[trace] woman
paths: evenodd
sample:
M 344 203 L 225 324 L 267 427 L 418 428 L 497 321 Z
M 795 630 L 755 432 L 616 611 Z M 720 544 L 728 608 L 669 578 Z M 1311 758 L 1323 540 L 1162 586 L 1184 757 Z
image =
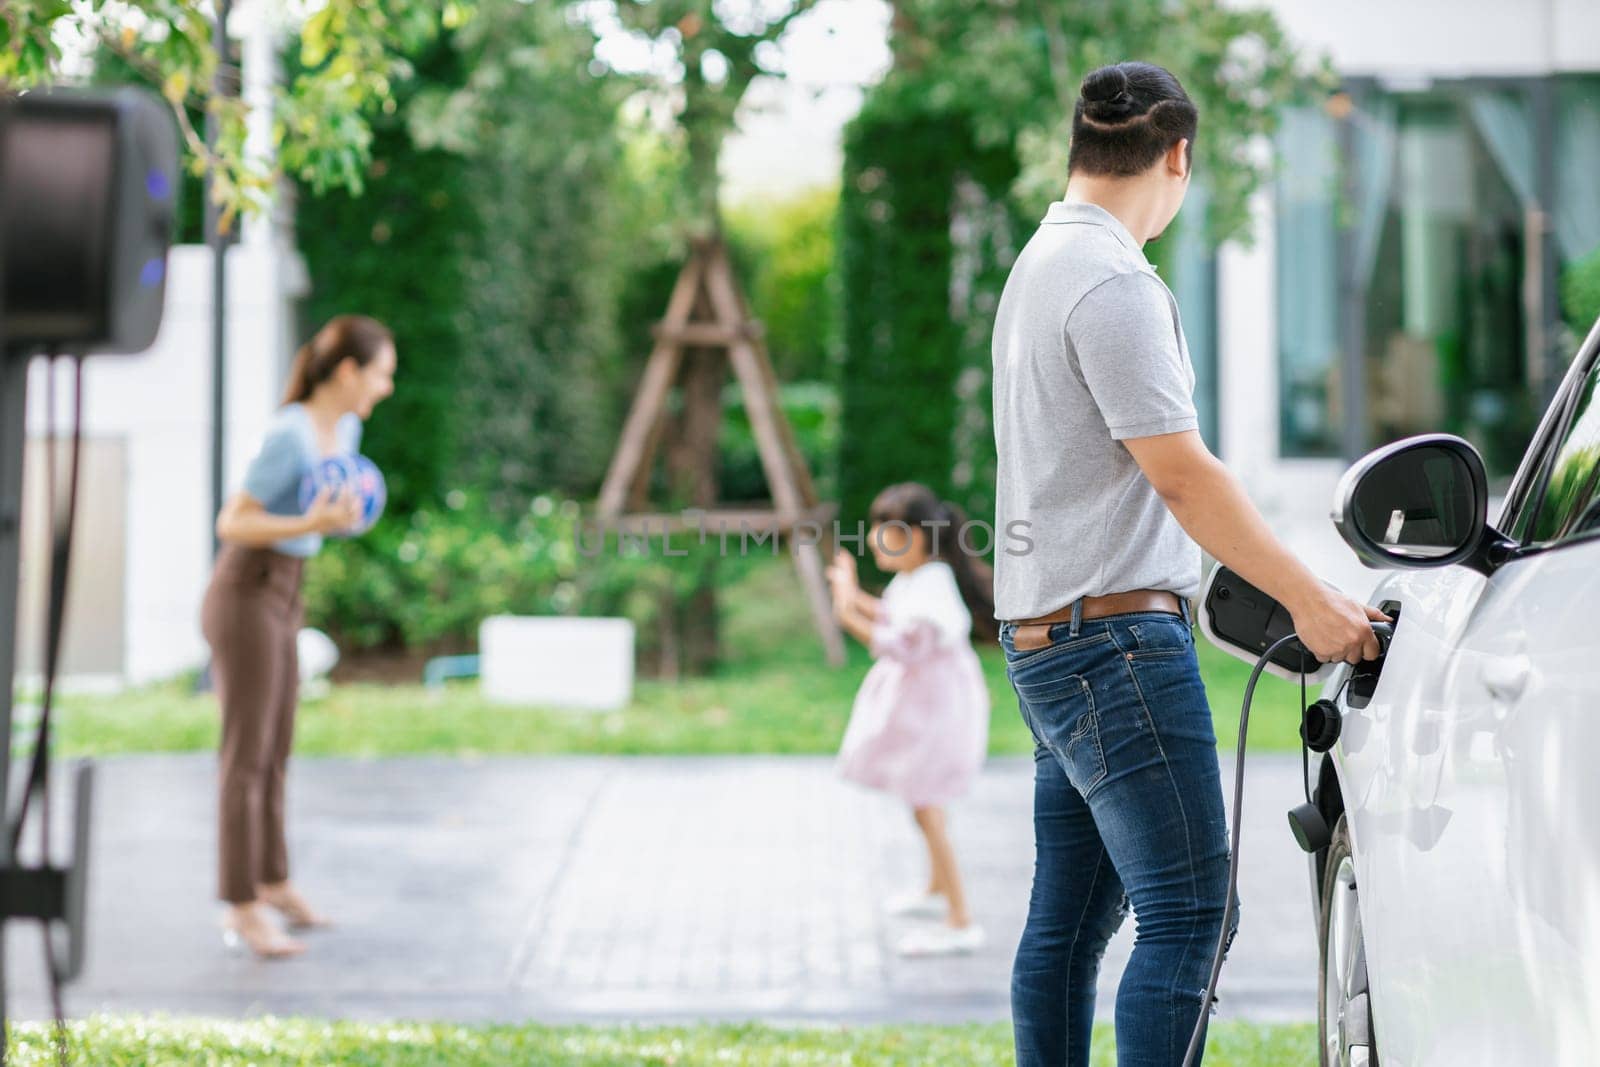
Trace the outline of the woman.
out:
M 321 491 L 302 514 L 298 497 L 304 476 L 322 457 L 358 452 L 362 422 L 392 390 L 397 357 L 390 330 L 372 318 L 345 314 L 330 321 L 295 355 L 285 399 L 245 477 L 243 487 L 224 504 L 215 526 L 222 545 L 202 607 L 202 629 L 212 652 L 212 673 L 221 706 L 219 896 L 228 904 L 223 937 L 230 947 L 242 944 L 262 958 L 281 958 L 302 953 L 304 944 L 285 935 L 265 914 L 263 903 L 281 912 L 293 928 L 308 929 L 329 924 L 290 883 L 284 825 L 284 786 L 298 692 L 297 636 L 303 613 L 300 591 L 304 561 L 318 552 L 324 536 L 355 527 L 362 504 L 354 493 Z

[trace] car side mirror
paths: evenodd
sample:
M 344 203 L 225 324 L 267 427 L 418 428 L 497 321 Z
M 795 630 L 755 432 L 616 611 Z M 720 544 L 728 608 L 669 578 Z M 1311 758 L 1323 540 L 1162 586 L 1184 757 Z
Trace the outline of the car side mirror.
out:
M 1506 557 L 1511 544 L 1487 523 L 1488 494 L 1484 462 L 1471 444 L 1451 434 L 1427 434 L 1404 439 L 1369 453 L 1348 470 L 1337 485 L 1332 518 L 1340 535 L 1366 566 L 1420 569 L 1462 564 L 1489 575 Z

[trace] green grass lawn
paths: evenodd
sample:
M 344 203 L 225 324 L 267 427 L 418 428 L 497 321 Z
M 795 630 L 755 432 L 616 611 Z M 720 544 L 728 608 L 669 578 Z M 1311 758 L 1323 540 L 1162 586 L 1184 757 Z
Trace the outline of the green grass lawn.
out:
M 349 1065 L 396 1067 L 535 1065 L 542 1067 L 741 1065 L 900 1065 L 966 1067 L 1014 1062 L 1008 1025 L 819 1027 L 792 1029 L 747 1025 L 650 1028 L 509 1026 L 473 1027 L 410 1023 L 368 1024 L 303 1020 L 200 1021 L 98 1016 L 71 1027 L 72 1061 L 104 1067 L 183 1067 Z M 1212 1026 L 1205 1061 L 1207 1067 L 1308 1067 L 1315 1063 L 1315 1027 L 1307 1024 L 1265 1026 L 1221 1021 Z M 14 1026 L 14 1065 L 45 1067 L 55 1062 L 49 1026 Z M 1116 1060 L 1110 1026 L 1097 1025 L 1093 1067 L 1113 1067 Z
M 853 640 L 846 668 L 829 669 L 808 623 L 792 569 L 781 563 L 756 569 L 724 595 L 725 664 L 715 676 L 670 683 L 641 678 L 629 707 L 608 714 L 494 706 L 483 702 L 474 683 L 457 683 L 435 692 L 419 686 L 343 685 L 323 698 L 303 703 L 296 725 L 296 752 L 305 755 L 383 756 L 409 754 L 656 754 L 831 753 L 837 750 L 855 692 L 872 660 Z M 62 754 L 97 755 L 137 752 L 209 750 L 217 744 L 218 720 L 214 697 L 175 682 L 113 696 L 75 696 L 64 699 L 57 736 Z M 1259 684 L 1250 737 L 1254 751 L 1296 751 L 1299 688 L 1268 676 Z M 1231 749 L 1237 740 L 1238 707 L 1250 668 L 1200 640 L 1200 659 L 1221 745 Z M 1020 718 L 998 646 L 980 652 L 992 696 L 991 753 L 1027 754 L 1033 743 Z

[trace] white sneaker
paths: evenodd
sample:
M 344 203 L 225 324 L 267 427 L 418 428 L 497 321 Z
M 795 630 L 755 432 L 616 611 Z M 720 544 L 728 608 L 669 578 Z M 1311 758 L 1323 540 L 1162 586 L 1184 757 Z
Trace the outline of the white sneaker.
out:
M 896 949 L 901 956 L 920 957 L 962 954 L 971 954 L 984 946 L 986 940 L 982 928 L 974 924 L 959 928 L 946 925 L 915 930 L 904 936 L 898 943 Z
M 948 913 L 948 903 L 946 898 L 939 894 L 922 891 L 910 891 L 895 894 L 887 899 L 884 904 L 884 912 L 890 916 L 903 917 L 919 917 L 942 918 Z

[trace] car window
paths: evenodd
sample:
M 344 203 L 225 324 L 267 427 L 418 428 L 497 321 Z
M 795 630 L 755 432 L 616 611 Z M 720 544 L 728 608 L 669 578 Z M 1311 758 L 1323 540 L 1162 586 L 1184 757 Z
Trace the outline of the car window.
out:
M 1592 400 L 1593 377 L 1600 360 L 1600 321 L 1597 321 L 1574 358 L 1555 397 L 1542 417 L 1529 447 L 1507 492 L 1495 527 L 1519 544 L 1528 545 L 1533 541 L 1533 522 L 1544 496 L 1544 489 L 1552 468 L 1573 424 L 1571 417 L 1577 400 Z
M 1600 530 L 1600 392 L 1600 362 L 1591 366 L 1577 390 L 1557 439 L 1559 443 L 1544 478 L 1544 491 L 1530 522 L 1527 540 L 1534 543 L 1549 543 Z

